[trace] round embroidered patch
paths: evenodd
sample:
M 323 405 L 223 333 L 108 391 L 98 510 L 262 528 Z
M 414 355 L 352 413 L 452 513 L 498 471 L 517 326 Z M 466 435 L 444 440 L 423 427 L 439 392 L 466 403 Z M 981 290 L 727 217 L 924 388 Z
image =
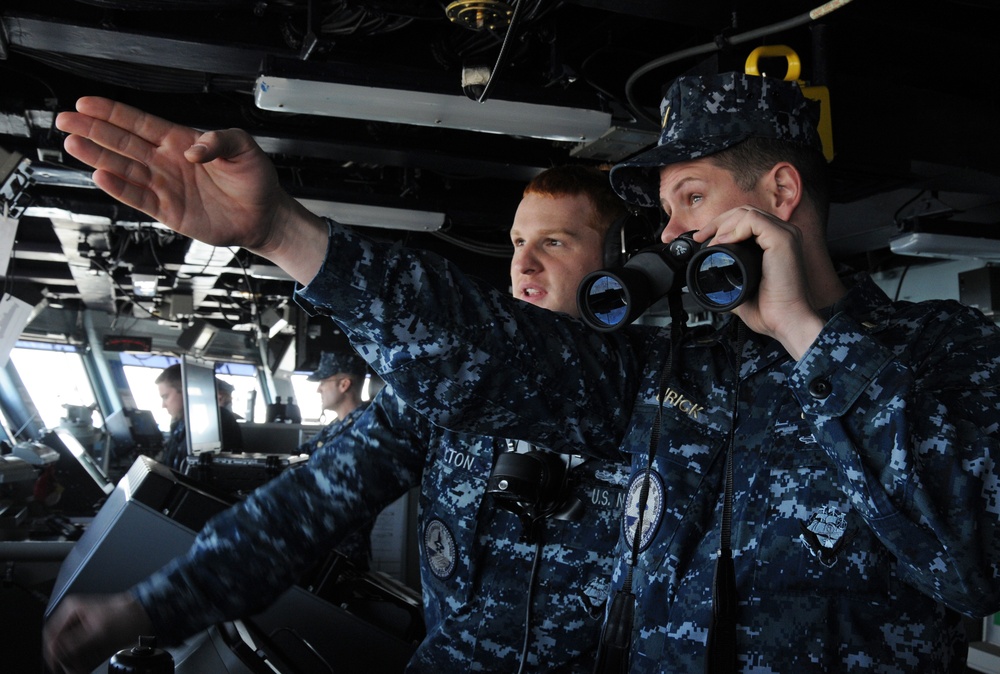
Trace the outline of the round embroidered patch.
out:
M 644 470 L 635 474 L 631 479 L 627 493 L 623 518 L 624 535 L 627 546 L 631 550 L 634 545 L 640 510 L 639 500 L 647 474 L 649 487 L 642 518 L 642 528 L 639 538 L 639 552 L 645 550 L 651 542 L 662 519 L 665 507 L 664 490 L 662 479 L 657 473 L 650 470 Z
M 457 553 L 454 537 L 446 525 L 440 519 L 432 519 L 425 527 L 423 539 L 424 552 L 431 572 L 440 579 L 446 579 L 453 573 L 456 565 Z

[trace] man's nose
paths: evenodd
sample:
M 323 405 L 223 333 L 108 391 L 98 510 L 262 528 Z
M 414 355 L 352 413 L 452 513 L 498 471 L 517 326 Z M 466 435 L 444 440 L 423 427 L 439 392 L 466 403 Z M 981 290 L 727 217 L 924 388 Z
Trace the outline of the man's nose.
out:
M 517 272 L 523 274 L 529 274 L 537 271 L 540 267 L 540 263 L 537 256 L 529 249 L 522 249 L 517 253 L 515 253 L 512 263 L 512 268 Z
M 678 219 L 671 218 L 668 222 L 667 226 L 661 231 L 660 239 L 662 243 L 669 243 L 682 234 L 683 234 L 690 230 Z

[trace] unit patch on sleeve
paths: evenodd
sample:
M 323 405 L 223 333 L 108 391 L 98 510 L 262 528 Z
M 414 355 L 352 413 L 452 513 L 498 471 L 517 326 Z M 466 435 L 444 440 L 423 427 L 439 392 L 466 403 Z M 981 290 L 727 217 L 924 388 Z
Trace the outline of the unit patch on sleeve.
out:
M 438 579 L 446 579 L 454 572 L 456 564 L 457 554 L 454 537 L 446 525 L 440 519 L 431 519 L 425 528 L 423 539 L 424 553 L 431 571 Z

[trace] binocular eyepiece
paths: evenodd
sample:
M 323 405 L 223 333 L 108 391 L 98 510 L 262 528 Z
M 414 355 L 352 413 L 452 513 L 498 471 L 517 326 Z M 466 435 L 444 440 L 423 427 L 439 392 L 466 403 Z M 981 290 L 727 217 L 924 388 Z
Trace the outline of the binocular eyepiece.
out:
M 697 303 L 707 310 L 715 312 L 727 311 L 741 304 L 756 292 L 760 280 L 763 251 L 752 241 L 706 246 L 695 241 L 689 231 L 668 244 L 658 244 L 639 251 L 620 267 L 596 271 L 586 276 L 579 287 L 577 299 L 581 317 L 589 326 L 602 331 L 612 331 L 633 322 L 650 306 L 673 289 L 678 282 L 686 286 Z

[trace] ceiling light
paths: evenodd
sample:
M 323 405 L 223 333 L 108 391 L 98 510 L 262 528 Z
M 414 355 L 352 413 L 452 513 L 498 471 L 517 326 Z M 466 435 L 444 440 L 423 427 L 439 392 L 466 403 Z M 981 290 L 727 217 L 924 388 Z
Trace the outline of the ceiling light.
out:
M 975 237 L 923 232 L 913 232 L 890 239 L 890 249 L 894 254 L 949 259 L 963 259 L 1000 260 L 1000 240 Z
M 272 339 L 283 330 L 288 326 L 288 321 L 283 318 L 270 327 L 268 331 L 268 338 Z
M 33 171 L 30 161 L 17 152 L 10 152 L 0 147 L 0 211 L 8 218 L 18 220 L 30 199 L 27 190 L 33 179 Z
M 131 275 L 132 281 L 132 286 L 134 294 L 139 297 L 149 298 L 157 296 L 158 275 L 153 274 L 146 274 L 134 273 Z
M 252 278 L 285 281 L 294 281 L 293 277 L 279 267 L 274 265 L 258 264 L 252 264 L 248 267 L 247 272 Z
M 184 351 L 199 355 L 203 354 L 208 348 L 218 332 L 217 328 L 209 324 L 202 319 L 194 319 L 188 328 L 184 329 L 177 340 L 177 346 Z
M 289 78 L 265 74 L 258 77 L 253 94 L 258 108 L 273 111 L 319 115 L 473 131 L 572 142 L 588 142 L 598 138 L 611 127 L 611 113 L 588 109 L 502 100 L 495 97 L 485 104 L 481 104 L 462 94 L 454 95 L 421 91 L 385 88 L 354 84 Z
M 259 323 L 263 331 L 267 332 L 269 339 L 272 339 L 286 327 L 289 325 L 287 317 L 287 307 L 273 308 L 275 307 L 267 307 L 261 313 L 259 319 Z
M 440 212 L 329 201 L 303 198 L 298 200 L 307 210 L 321 217 L 328 217 L 342 224 L 360 226 L 366 226 L 417 231 L 437 231 L 444 225 L 445 215 Z

